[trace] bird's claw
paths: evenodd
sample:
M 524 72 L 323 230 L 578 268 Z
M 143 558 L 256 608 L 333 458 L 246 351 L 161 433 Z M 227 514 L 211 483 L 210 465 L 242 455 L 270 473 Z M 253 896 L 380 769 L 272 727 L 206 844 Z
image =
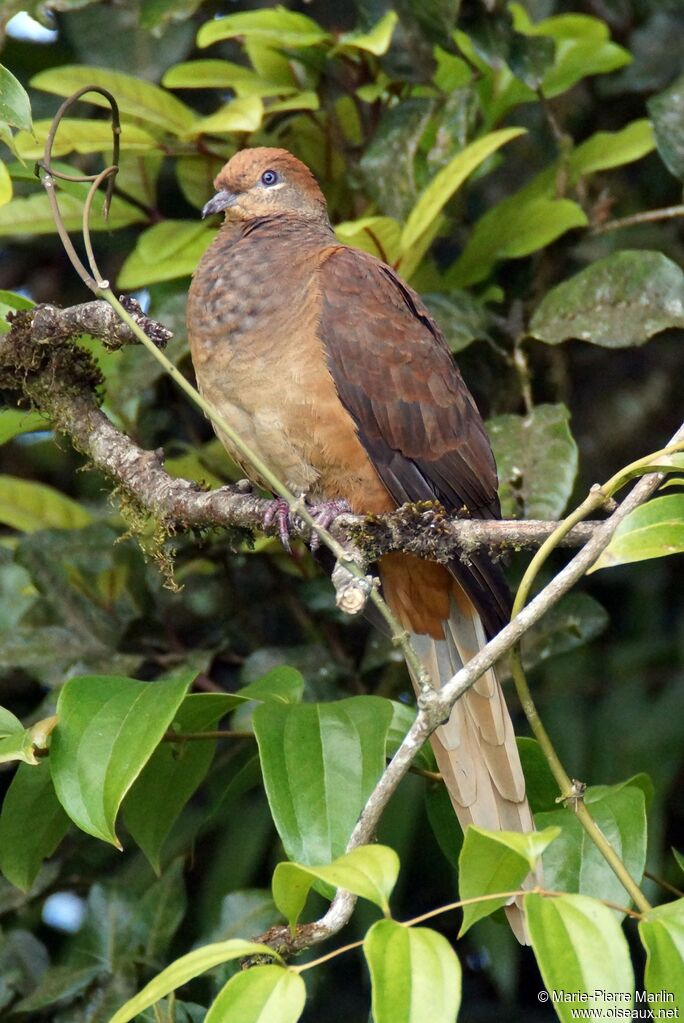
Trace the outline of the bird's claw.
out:
M 271 501 L 263 519 L 263 524 L 265 529 L 276 523 L 279 538 L 285 550 L 289 553 L 293 554 L 290 538 L 290 531 L 293 519 L 297 516 L 284 498 L 276 498 Z M 320 502 L 309 507 L 309 511 L 317 525 L 324 529 L 328 528 L 338 515 L 350 512 L 350 506 L 346 500 L 336 499 Z M 315 552 L 320 546 L 320 538 L 317 532 L 312 529 L 309 544 L 311 551 Z
M 277 523 L 278 535 L 283 547 L 288 553 L 292 554 L 292 549 L 290 541 L 290 507 L 287 501 L 282 498 L 276 498 L 271 501 L 263 519 L 263 524 L 264 528 L 270 527 L 274 522 Z
M 343 499 L 332 499 L 334 500 L 325 501 L 311 506 L 309 510 L 317 525 L 324 529 L 328 529 L 334 520 L 341 514 L 349 513 L 351 510 L 349 503 Z M 320 546 L 320 538 L 318 533 L 312 529 L 309 545 L 312 552 L 315 552 Z

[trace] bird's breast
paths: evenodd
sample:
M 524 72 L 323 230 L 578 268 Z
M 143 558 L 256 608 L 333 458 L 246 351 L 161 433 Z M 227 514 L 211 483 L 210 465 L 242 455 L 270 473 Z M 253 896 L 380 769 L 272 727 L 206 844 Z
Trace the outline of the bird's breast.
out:
M 371 491 L 378 488 L 379 480 L 360 443 L 354 423 L 342 405 L 329 372 L 318 332 L 321 299 L 317 272 L 321 247 L 262 237 L 224 245 L 220 234 L 203 258 L 194 277 L 188 297 L 188 336 L 199 389 L 257 454 L 293 491 L 318 499 L 343 497 L 364 507 L 388 501 L 384 487 L 374 500 Z M 232 442 L 217 430 L 226 449 L 256 483 L 261 482 Z

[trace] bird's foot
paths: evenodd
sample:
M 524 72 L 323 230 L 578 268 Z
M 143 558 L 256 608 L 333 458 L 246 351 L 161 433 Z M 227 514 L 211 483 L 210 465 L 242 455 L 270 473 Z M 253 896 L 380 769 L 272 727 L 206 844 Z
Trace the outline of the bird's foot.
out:
M 288 553 L 292 554 L 292 549 L 290 541 L 291 509 L 287 501 L 282 498 L 275 498 L 271 502 L 263 518 L 263 524 L 264 528 L 268 528 L 275 522 L 277 525 L 278 535 L 283 547 Z
M 338 516 L 342 514 L 349 513 L 351 510 L 349 503 L 343 499 L 333 499 L 335 500 L 325 501 L 312 505 L 309 510 L 317 525 L 325 529 L 327 529 Z M 316 531 L 312 529 L 309 545 L 312 552 L 315 552 L 320 546 L 320 537 Z
M 279 538 L 284 548 L 288 553 L 292 554 L 290 531 L 297 513 L 291 509 L 287 501 L 282 498 L 276 498 L 271 501 L 263 519 L 263 524 L 265 529 L 276 523 Z M 326 530 L 339 515 L 351 512 L 350 504 L 341 498 L 317 503 L 307 508 L 317 525 Z M 312 529 L 309 544 L 311 551 L 315 552 L 320 546 L 320 539 L 318 533 Z

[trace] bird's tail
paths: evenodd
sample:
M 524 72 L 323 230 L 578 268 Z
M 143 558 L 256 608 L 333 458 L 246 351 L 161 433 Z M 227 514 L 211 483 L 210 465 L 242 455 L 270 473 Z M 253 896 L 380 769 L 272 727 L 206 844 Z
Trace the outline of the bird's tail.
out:
M 459 822 L 464 829 L 470 823 L 490 830 L 533 831 L 534 823 L 525 792 L 525 783 L 512 724 L 500 684 L 494 670 L 490 669 L 455 703 L 449 720 L 432 734 L 431 741 L 437 762 Z M 440 628 L 423 631 L 427 621 L 418 621 L 415 612 L 417 600 L 415 591 L 406 601 L 404 572 L 391 562 L 388 570 L 382 571 L 384 590 L 391 606 L 411 635 L 411 640 L 433 684 L 440 688 L 485 645 L 486 637 L 479 614 L 460 588 L 450 577 L 446 601 L 442 600 Z M 509 923 L 520 942 L 528 943 L 521 908 L 514 903 L 506 907 Z M 541 884 L 541 870 L 527 879 L 526 885 Z M 424 568 L 417 575 L 425 575 Z

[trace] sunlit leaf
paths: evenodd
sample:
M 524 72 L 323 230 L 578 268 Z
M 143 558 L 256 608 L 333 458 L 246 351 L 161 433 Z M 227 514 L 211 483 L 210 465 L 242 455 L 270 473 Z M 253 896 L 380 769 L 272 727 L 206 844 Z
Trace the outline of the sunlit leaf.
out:
M 543 852 L 560 835 L 560 827 L 548 827 L 543 830 L 524 834 L 508 831 L 494 832 L 470 825 L 466 828 L 463 844 L 459 858 L 459 888 L 460 898 L 465 900 L 480 896 L 519 890 L 520 886 Z M 463 906 L 463 920 L 459 935 L 463 935 L 475 922 L 511 901 L 510 897 L 506 896 L 499 899 L 491 899 Z
M 462 286 L 477 283 L 487 277 L 497 261 L 504 259 L 515 259 L 524 257 L 543 248 L 571 229 L 586 226 L 588 222 L 586 215 L 579 205 L 572 200 L 540 196 L 534 196 L 524 200 L 515 195 L 504 200 L 485 214 L 477 223 L 460 258 L 449 272 L 450 283 Z
M 348 221 L 340 223 L 335 226 L 335 234 L 342 243 L 367 251 L 386 262 L 390 264 L 394 263 L 399 254 L 399 243 L 401 231 L 401 227 L 397 221 L 390 217 L 380 216 L 369 216 L 353 221 Z
M 254 132 L 260 127 L 264 112 L 263 101 L 257 96 L 245 96 L 231 101 L 214 113 L 196 121 L 188 135 L 193 137 L 199 134 L 218 134 L 236 132 Z
M 61 121 L 52 149 L 53 156 L 60 156 L 73 152 L 84 154 L 111 151 L 113 138 L 111 126 L 107 121 L 90 119 L 65 118 Z M 18 154 L 26 160 L 42 158 L 46 140 L 51 124 L 50 120 L 37 120 L 33 126 L 33 132 L 19 132 L 15 137 L 15 144 Z M 119 135 L 121 151 L 143 152 L 154 148 L 157 144 L 155 138 L 142 128 L 131 124 L 123 124 Z
M 684 898 L 652 909 L 639 923 L 639 933 L 647 954 L 645 973 L 645 990 L 652 999 L 649 1006 L 657 1019 L 659 1009 L 663 1012 L 669 1011 L 681 1014 L 684 1009 Z M 678 1018 L 674 1014 L 666 1018 Z
M 194 272 L 201 257 L 215 237 L 215 231 L 198 221 L 165 221 L 150 228 L 141 234 L 135 247 L 124 262 L 118 277 L 118 286 L 127 289 L 142 287 L 152 283 L 188 276 Z
M 263 705 L 254 712 L 253 723 L 259 747 L 265 787 L 274 821 L 290 859 L 304 865 L 329 863 L 343 852 L 359 814 L 385 766 L 386 737 L 392 716 L 391 703 L 376 697 L 364 696 L 323 704 L 304 704 L 291 706 Z
M 266 965 L 253 968 L 235 975 L 228 981 L 210 1007 L 204 1023 L 296 1023 L 303 1011 L 306 999 L 306 989 L 301 976 L 279 965 Z
M 329 39 L 328 34 L 311 18 L 278 5 L 267 9 L 244 11 L 207 21 L 201 27 L 197 36 L 197 45 L 202 48 L 222 40 L 238 37 L 250 38 L 272 43 L 281 48 L 307 47 L 316 45 Z
M 11 178 L 4 162 L 0 161 L 0 206 L 4 205 L 12 199 L 13 191 Z
M 404 252 L 417 242 L 420 236 L 427 231 L 444 206 L 472 172 L 478 168 L 489 156 L 507 142 L 525 133 L 523 128 L 510 128 L 493 132 L 472 143 L 459 153 L 443 168 L 435 176 L 420 196 L 410 213 L 403 228 L 401 239 L 401 248 Z
M 406 927 L 392 920 L 380 920 L 371 927 L 364 940 L 364 953 L 370 970 L 372 986 L 372 1011 L 374 1023 L 453 1023 L 459 1010 L 461 998 L 461 967 L 455 952 L 445 937 L 431 929 L 420 927 Z
M 630 563 L 684 552 L 684 494 L 677 493 L 652 499 L 628 514 L 618 526 L 609 544 L 590 571 L 613 567 L 620 564 Z
M 31 532 L 41 529 L 73 529 L 85 526 L 92 522 L 92 516 L 84 507 L 61 492 L 45 484 L 10 476 L 0 476 L 0 523 L 23 532 Z
M 382 18 L 368 31 L 357 31 L 344 34 L 340 39 L 337 49 L 352 49 L 362 50 L 380 56 L 386 53 L 389 48 L 398 19 L 397 13 L 389 9 Z
M 61 691 L 58 703 L 59 723 L 53 734 L 50 757 L 50 768 L 58 798 L 71 819 L 84 831 L 116 846 L 121 846 L 114 830 L 115 820 L 121 803 L 164 735 L 175 715 L 195 674 L 192 670 L 170 680 L 146 683 L 123 677 L 85 676 L 70 679 Z
M 143 78 L 104 68 L 78 65 L 62 65 L 39 72 L 31 79 L 31 86 L 64 97 L 87 85 L 95 85 L 105 88 L 114 95 L 122 113 L 174 134 L 184 134 L 191 130 L 196 115 L 194 111 L 168 92 Z M 109 109 L 107 100 L 98 93 L 88 93 L 85 101 Z
M 29 98 L 24 88 L 14 75 L 4 66 L 0 64 L 0 122 L 13 127 L 30 130 L 31 126 L 31 108 Z
M 238 939 L 232 939 L 227 941 L 203 946 L 177 959 L 157 976 L 113 1015 L 108 1023 L 128 1023 L 139 1014 L 172 991 L 215 966 L 235 959 L 253 955 L 268 955 L 276 959 L 281 959 L 272 949 L 265 945 Z
M 30 432 L 50 430 L 50 424 L 40 413 L 32 411 L 5 408 L 0 411 L 0 444 L 4 444 L 16 437 Z
M 282 95 L 297 91 L 294 86 L 287 87 L 278 82 L 269 82 L 250 68 L 224 60 L 207 59 L 186 62 L 172 66 L 165 74 L 162 80 L 164 86 L 168 88 L 233 89 L 238 97 L 266 97 Z
M 395 885 L 399 871 L 399 859 L 394 849 L 381 845 L 368 845 L 354 848 L 329 864 L 318 866 L 304 866 L 296 863 L 282 862 L 276 867 L 272 882 L 274 902 L 293 928 L 297 924 L 311 888 L 317 880 L 336 888 L 344 889 L 379 906 L 385 914 L 389 913 L 389 897 Z
M 533 336 L 550 344 L 556 344 L 570 338 L 578 338 L 610 349 L 642 344 L 659 331 L 684 325 L 684 274 L 679 267 L 660 252 L 623 250 L 597 261 L 549 291 L 537 308 L 530 322 L 530 331 Z
M 535 894 L 527 894 L 524 898 L 526 924 L 544 983 L 549 992 L 562 992 L 563 998 L 554 1000 L 554 1007 L 562 1023 L 569 1023 L 577 1017 L 577 1006 L 580 1002 L 583 1009 L 597 1011 L 597 1018 L 605 1018 L 606 1007 L 617 1004 L 621 1009 L 630 1010 L 633 1002 L 634 977 L 627 943 L 613 912 L 595 899 L 570 894 L 549 898 Z
M 558 826 L 562 831 L 546 854 L 544 860 L 545 885 L 551 889 L 609 899 L 618 906 L 628 906 L 628 896 L 597 848 L 574 815 L 562 809 L 535 814 L 535 821 L 538 827 Z M 644 870 L 646 855 L 647 827 L 644 790 L 634 784 L 590 787 L 584 797 L 588 810 L 633 877 L 639 882 Z
M 16 197 L 0 208 L 0 237 L 49 234 L 57 233 L 47 194 L 41 192 L 24 197 Z M 90 224 L 91 231 L 106 231 L 123 227 L 146 220 L 146 213 L 115 196 L 107 221 L 102 215 L 102 196 L 94 201 Z M 83 201 L 77 196 L 60 191 L 59 198 L 60 208 L 65 227 L 69 231 L 80 231 L 82 227 L 83 211 Z

